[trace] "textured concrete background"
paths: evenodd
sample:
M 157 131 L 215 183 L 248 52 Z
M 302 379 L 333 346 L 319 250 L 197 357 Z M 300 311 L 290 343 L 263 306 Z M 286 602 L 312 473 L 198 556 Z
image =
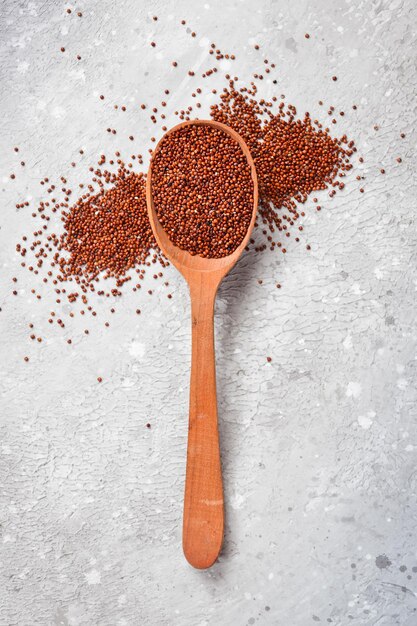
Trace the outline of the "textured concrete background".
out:
M 306 626 L 315 623 L 341 625 L 417 625 L 416 466 L 416 142 L 416 12 L 414 0 L 343 1 L 226 0 L 153 2 L 90 0 L 79 6 L 53 0 L 5 0 L 1 7 L 1 310 L 1 563 L 0 624 L 10 626 L 137 626 L 221 626 L 255 624 Z M 118 149 L 133 151 L 127 135 L 135 135 L 135 150 L 146 152 L 153 130 L 137 104 L 161 100 L 161 89 L 171 88 L 168 113 L 189 104 L 194 82 L 183 74 L 184 69 L 210 67 L 206 44 L 212 41 L 239 56 L 233 71 L 246 80 L 261 67 L 252 43 L 260 42 L 263 54 L 278 64 L 278 86 L 263 82 L 266 95 L 286 93 L 288 101 L 327 120 L 326 107 L 317 107 L 319 98 L 347 112 L 336 128 L 354 138 L 365 161 L 350 175 L 346 190 L 330 201 L 325 192 L 320 215 L 308 202 L 304 234 L 313 251 L 291 245 L 287 253 L 247 254 L 220 288 L 216 314 L 219 407 L 227 516 L 225 546 L 220 560 L 209 572 L 192 571 L 181 555 L 181 523 L 186 442 L 190 344 L 188 295 L 184 283 L 171 269 L 167 273 L 174 297 L 170 301 L 161 285 L 153 296 L 128 294 L 121 299 L 109 329 L 104 328 L 109 303 L 95 305 L 99 315 L 86 338 L 79 316 L 63 333 L 47 325 L 47 314 L 55 300 L 46 290 L 40 303 L 29 293 L 34 279 L 22 267 L 14 249 L 17 239 L 33 230 L 29 209 L 15 210 L 17 200 L 44 198 L 39 179 L 64 174 L 75 184 L 85 179 L 98 154 Z M 29 341 L 29 321 L 44 339 L 41 345 Z M 185 18 L 198 35 L 193 40 L 178 23 Z M 12 296 L 11 276 L 18 276 L 19 297 Z M 65 12 L 67 5 L 83 12 L 82 20 Z M 359 194 L 358 174 L 366 176 L 364 194 Z M 113 110 L 113 103 L 129 106 L 125 114 Z M 116 138 L 105 133 L 107 125 L 119 129 Z M 210 86 L 224 85 L 219 73 Z

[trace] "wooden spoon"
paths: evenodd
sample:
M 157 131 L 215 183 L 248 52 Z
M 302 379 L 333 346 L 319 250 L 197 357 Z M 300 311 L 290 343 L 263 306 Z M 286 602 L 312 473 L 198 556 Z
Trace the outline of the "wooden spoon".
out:
M 226 125 L 214 121 L 196 120 L 182 123 L 169 130 L 165 136 L 191 124 L 212 126 L 229 134 L 238 142 L 250 166 L 254 188 L 253 195 L 253 211 L 251 221 L 244 239 L 234 253 L 222 258 L 202 258 L 179 248 L 172 243 L 158 220 L 152 197 L 152 159 L 148 172 L 146 193 L 149 218 L 156 240 L 162 252 L 186 279 L 190 290 L 192 323 L 192 350 L 188 444 L 183 523 L 183 551 L 188 562 L 196 568 L 202 569 L 210 567 L 218 557 L 223 541 L 224 518 L 223 495 L 218 431 L 214 341 L 214 303 L 219 284 L 224 277 L 235 264 L 246 246 L 255 221 L 258 201 L 258 190 L 255 166 L 247 145 L 239 135 Z M 160 148 L 161 139 L 155 149 L 154 156 Z

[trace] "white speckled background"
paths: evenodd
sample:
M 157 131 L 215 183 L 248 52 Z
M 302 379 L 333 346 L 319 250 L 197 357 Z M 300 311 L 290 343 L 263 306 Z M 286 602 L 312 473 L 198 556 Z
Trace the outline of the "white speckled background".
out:
M 416 8 L 413 0 L 342 1 L 226 0 L 154 2 L 91 0 L 77 6 L 54 0 L 5 0 L 1 7 L 1 244 L 1 310 L 0 623 L 6 626 L 209 626 L 249 625 L 306 626 L 310 624 L 406 626 L 417 625 L 416 462 L 416 131 Z M 345 191 L 330 201 L 325 192 L 320 215 L 307 203 L 303 245 L 289 244 L 287 253 L 247 254 L 220 288 L 216 320 L 218 392 L 227 520 L 225 543 L 220 561 L 208 572 L 193 571 L 182 558 L 181 524 L 187 426 L 189 362 L 189 303 L 185 285 L 171 268 L 165 273 L 172 287 L 172 301 L 160 284 L 153 296 L 131 293 L 122 298 L 107 330 L 108 304 L 96 303 L 98 315 L 86 338 L 79 316 L 61 332 L 46 323 L 54 299 L 46 289 L 40 302 L 29 292 L 34 282 L 14 250 L 17 239 L 33 230 L 30 208 L 16 210 L 15 203 L 30 197 L 33 204 L 46 196 L 38 180 L 66 175 L 73 186 L 88 178 L 88 168 L 102 151 L 133 151 L 127 135 L 135 135 L 134 150 L 147 152 L 154 129 L 137 104 L 162 100 L 162 89 L 171 89 L 167 112 L 187 106 L 197 79 L 184 78 L 184 70 L 213 66 L 206 47 L 212 41 L 238 57 L 232 72 L 247 80 L 260 69 L 262 54 L 277 63 L 278 86 L 263 82 L 266 95 L 285 93 L 288 101 L 326 121 L 328 104 L 346 112 L 335 128 L 355 140 L 366 162 L 350 174 Z M 44 339 L 41 345 L 29 341 L 29 321 Z M 198 33 L 193 40 L 179 23 L 182 18 Z M 83 18 L 65 14 L 67 6 L 83 12 Z M 12 276 L 18 276 L 18 297 L 12 296 Z M 113 109 L 114 102 L 129 107 L 125 114 Z M 224 86 L 219 73 L 210 86 Z M 105 132 L 108 125 L 119 130 L 115 137 Z

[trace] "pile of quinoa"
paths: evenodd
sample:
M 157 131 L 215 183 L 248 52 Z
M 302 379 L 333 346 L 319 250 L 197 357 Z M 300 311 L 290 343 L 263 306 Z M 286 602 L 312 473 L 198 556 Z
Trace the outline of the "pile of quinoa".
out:
M 152 161 L 152 193 L 154 205 L 159 221 L 170 239 L 176 246 L 200 257 L 217 258 L 229 255 L 240 245 L 246 234 L 252 218 L 254 187 L 249 163 L 237 141 L 224 131 L 209 125 L 188 125 L 166 135 L 162 140 Z
M 278 99 L 274 96 L 271 101 L 257 100 L 257 87 L 253 82 L 250 89 L 245 87 L 237 89 L 232 79 L 220 97 L 221 103 L 211 106 L 211 117 L 233 128 L 244 138 L 250 150 L 256 166 L 259 189 L 259 215 L 263 224 L 268 226 L 269 234 L 265 233 L 271 249 L 278 247 L 285 254 L 285 241 L 281 238 L 274 239 L 273 235 L 277 230 L 280 234 L 285 231 L 285 237 L 291 237 L 290 230 L 297 220 L 306 214 L 300 208 L 313 192 L 332 188 L 329 194 L 332 198 L 338 189 L 344 189 L 344 184 L 341 180 L 352 166 L 350 159 L 356 150 L 353 140 L 349 142 L 345 134 L 340 138 L 333 138 L 318 120 L 312 120 L 308 111 L 302 119 L 297 118 L 297 109 L 291 105 L 286 106 L 282 100 L 277 104 Z M 267 248 L 266 244 L 257 250 Z M 317 198 L 313 198 L 313 202 L 317 202 Z
M 85 187 L 82 183 L 78 192 L 68 187 L 66 176 L 61 177 L 61 191 L 46 177 L 39 182 L 45 189 L 45 197 L 34 210 L 27 201 L 16 204 L 17 209 L 29 210 L 36 225 L 31 234 L 23 236 L 16 246 L 22 264 L 33 276 L 31 292 L 39 299 L 38 286 L 40 282 L 48 284 L 56 305 L 49 315 L 48 322 L 65 328 L 64 317 L 76 314 L 97 316 L 94 307 L 98 297 L 109 298 L 110 307 L 127 289 L 140 290 L 146 271 L 151 271 L 155 280 L 161 280 L 169 264 L 158 249 L 147 216 L 145 194 L 146 176 L 141 167 L 144 162 L 142 154 L 137 153 L 125 158 L 118 150 L 109 158 L 102 153 L 96 166 L 90 166 L 91 182 Z M 268 248 L 286 253 L 289 237 L 311 249 L 302 237 L 305 207 L 309 199 L 318 212 L 323 208 L 315 194 L 327 189 L 330 198 L 343 189 L 345 175 L 352 167 L 352 158 L 357 149 L 344 133 L 339 138 L 330 131 L 336 129 L 337 115 L 334 105 L 329 107 L 330 125 L 326 126 L 308 112 L 300 117 L 281 93 L 266 100 L 258 95 L 258 87 L 264 79 L 269 78 L 274 86 L 278 84 L 275 64 L 265 59 L 260 46 L 253 45 L 263 63 L 261 72 L 255 72 L 249 85 L 242 85 L 237 76 L 224 75 L 224 89 L 210 88 L 209 81 L 221 72 L 215 62 L 224 59 L 233 62 L 237 56 L 223 51 L 214 42 L 209 46 L 210 66 L 198 75 L 193 70 L 184 70 L 194 84 L 189 107 L 173 112 L 179 120 L 201 119 L 201 96 L 210 92 L 216 97 L 209 114 L 213 120 L 224 123 L 239 133 L 248 145 L 256 166 L 259 189 L 259 207 L 255 233 L 248 246 L 257 254 Z M 233 153 L 231 175 L 221 182 L 228 185 L 239 175 L 240 204 L 233 209 L 228 227 L 218 206 L 219 194 L 215 186 L 210 187 L 210 210 L 214 219 L 207 214 L 185 229 L 175 224 L 178 208 L 172 203 L 180 201 L 180 210 L 184 214 L 194 209 L 186 198 L 184 182 L 198 194 L 200 174 L 184 176 L 192 155 L 185 150 L 195 138 L 184 135 L 184 150 L 171 154 L 171 159 L 178 159 L 170 175 L 174 184 L 171 189 L 162 183 L 164 173 L 160 169 L 153 193 L 166 203 L 159 216 L 173 242 L 195 254 L 206 256 L 224 256 L 235 249 L 246 231 L 252 208 L 247 163 L 236 144 L 215 151 L 215 158 L 228 160 Z M 165 89 L 160 102 L 136 104 L 138 115 L 148 115 L 150 124 L 160 128 L 160 134 L 167 130 L 167 108 L 171 92 Z M 171 64 L 174 72 L 185 73 L 175 59 Z M 61 305 L 65 302 L 72 304 L 71 313 L 64 313 Z M 108 125 L 106 132 L 117 136 L 117 130 Z M 114 104 L 114 109 L 124 112 L 127 107 Z M 213 179 L 211 169 L 204 182 Z M 99 100 L 106 101 L 103 93 Z M 150 141 L 156 143 L 156 135 Z

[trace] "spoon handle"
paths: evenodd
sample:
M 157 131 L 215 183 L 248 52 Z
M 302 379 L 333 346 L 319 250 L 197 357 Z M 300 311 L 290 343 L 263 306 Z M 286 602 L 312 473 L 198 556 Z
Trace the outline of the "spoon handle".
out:
M 220 551 L 223 538 L 224 519 L 223 496 L 217 414 L 214 333 L 214 304 L 218 284 L 212 285 L 209 279 L 200 278 L 190 283 L 192 322 L 192 352 L 188 444 L 183 523 L 183 549 L 186 558 L 191 565 L 200 569 L 208 568 L 214 563 Z

